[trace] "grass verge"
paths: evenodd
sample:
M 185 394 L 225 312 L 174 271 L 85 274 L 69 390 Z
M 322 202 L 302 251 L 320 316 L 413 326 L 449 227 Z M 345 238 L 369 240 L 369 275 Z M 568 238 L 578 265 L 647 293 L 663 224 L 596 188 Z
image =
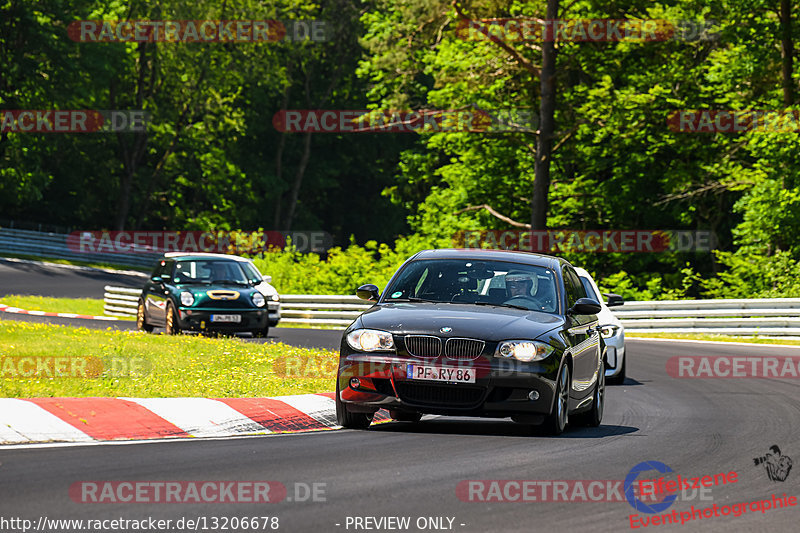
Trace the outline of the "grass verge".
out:
M 81 298 L 60 298 L 24 295 L 7 295 L 0 297 L 0 303 L 10 306 L 16 307 L 27 310 L 32 310 L 49 312 L 72 313 L 86 315 L 101 316 L 104 314 L 103 309 L 103 299 Z M 133 321 L 133 316 L 129 318 Z
M 0 320 L 0 397 L 118 397 L 260 397 L 333 391 L 337 353 L 327 350 L 292 347 L 281 343 L 255 343 L 232 337 L 212 338 L 186 335 L 170 336 L 111 330 L 101 330 L 25 322 Z M 302 377 L 287 377 L 290 364 L 317 361 L 316 367 Z M 33 370 L 35 364 L 35 375 L 23 375 Z M 68 377 L 48 377 L 60 373 Z
M 626 331 L 625 338 L 641 338 L 646 337 L 653 338 L 676 339 L 698 340 L 722 342 L 740 342 L 758 344 L 799 345 L 800 345 L 800 340 L 786 339 L 767 337 L 739 336 L 712 334 L 669 333 L 630 333 Z

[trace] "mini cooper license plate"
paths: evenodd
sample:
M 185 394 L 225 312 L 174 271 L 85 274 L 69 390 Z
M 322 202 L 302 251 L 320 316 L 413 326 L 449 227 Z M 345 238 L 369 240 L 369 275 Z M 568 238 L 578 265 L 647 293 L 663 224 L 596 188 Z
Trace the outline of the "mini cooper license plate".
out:
M 439 367 L 416 365 L 407 365 L 407 379 L 447 382 L 475 383 L 476 377 L 475 369 L 471 368 L 457 368 Z
M 220 322 L 237 323 L 241 322 L 241 315 L 231 314 L 218 314 L 214 315 L 211 315 L 211 322 Z

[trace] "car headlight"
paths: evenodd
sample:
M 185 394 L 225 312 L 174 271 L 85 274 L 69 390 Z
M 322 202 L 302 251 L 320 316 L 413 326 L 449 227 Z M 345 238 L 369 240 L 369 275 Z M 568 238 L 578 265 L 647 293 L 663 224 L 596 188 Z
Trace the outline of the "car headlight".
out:
M 600 332 L 602 337 L 606 339 L 613 337 L 616 335 L 620 328 L 617 326 L 612 324 L 610 325 L 605 325 L 601 327 Z
M 271 296 L 271 300 L 277 302 L 281 301 L 280 300 L 280 296 L 276 293 L 272 295 Z
M 180 300 L 182 305 L 185 306 L 192 306 L 195 300 L 194 296 L 191 292 L 187 291 L 183 291 L 180 296 Z
M 527 340 L 502 341 L 498 346 L 495 355 L 496 357 L 513 358 L 523 362 L 527 362 L 536 361 L 544 359 L 554 352 L 554 347 L 542 342 Z
M 259 307 L 263 307 L 266 303 L 266 301 L 263 295 L 259 292 L 254 292 L 252 296 L 252 300 L 255 306 Z
M 356 350 L 369 352 L 374 351 L 387 351 L 394 350 L 394 344 L 392 335 L 387 332 L 377 330 L 365 329 L 358 329 L 347 334 L 346 339 L 351 348 Z

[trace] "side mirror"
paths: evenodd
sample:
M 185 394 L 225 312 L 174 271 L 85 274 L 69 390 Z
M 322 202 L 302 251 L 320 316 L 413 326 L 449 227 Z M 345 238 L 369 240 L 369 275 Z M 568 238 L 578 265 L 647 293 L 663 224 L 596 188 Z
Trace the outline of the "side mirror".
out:
M 568 314 L 585 315 L 590 315 L 599 313 L 602 309 L 600 303 L 593 299 L 589 298 L 579 298 L 573 306 L 573 307 L 568 310 Z
M 360 286 L 357 290 L 356 295 L 361 299 L 369 301 L 377 301 L 380 295 L 379 290 L 377 286 L 373 284 L 368 284 Z
M 272 279 L 272 276 L 270 275 L 264 275 L 263 277 L 262 275 L 262 280 L 267 283 L 271 283 Z
M 624 304 L 624 300 L 622 296 L 614 293 L 607 293 L 603 294 L 608 298 L 606 305 L 609 307 L 615 306 L 619 306 Z
M 155 283 L 163 283 L 163 280 L 161 276 L 155 275 L 150 277 L 151 281 Z

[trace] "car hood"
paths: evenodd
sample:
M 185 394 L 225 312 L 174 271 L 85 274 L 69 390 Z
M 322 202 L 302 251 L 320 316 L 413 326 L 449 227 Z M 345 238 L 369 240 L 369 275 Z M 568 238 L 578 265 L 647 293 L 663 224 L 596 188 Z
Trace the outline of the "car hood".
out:
M 279 293 L 271 284 L 263 281 L 254 287 L 265 296 L 271 296 Z
M 560 316 L 542 312 L 502 307 L 478 306 L 466 304 L 426 303 L 403 303 L 398 302 L 377 305 L 364 312 L 359 319 L 362 327 L 387 331 L 397 334 L 429 334 L 440 335 L 444 333 L 449 337 L 463 337 L 478 338 L 489 341 L 498 341 L 510 339 L 535 339 L 545 333 L 564 324 L 564 319 Z M 452 328 L 451 331 L 442 332 L 440 328 Z

